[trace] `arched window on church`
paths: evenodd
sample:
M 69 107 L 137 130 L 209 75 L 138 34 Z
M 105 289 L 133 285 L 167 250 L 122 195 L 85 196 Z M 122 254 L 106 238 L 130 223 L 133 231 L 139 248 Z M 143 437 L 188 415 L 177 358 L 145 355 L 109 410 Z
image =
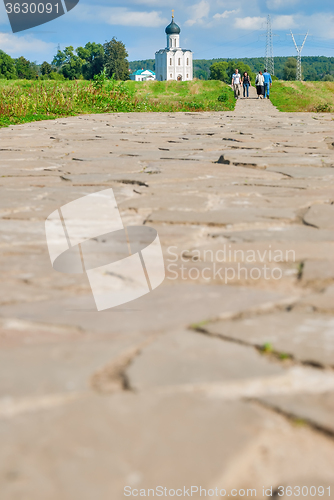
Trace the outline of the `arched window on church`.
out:
M 187 67 L 189 64 L 189 58 L 187 58 Z
M 170 67 L 172 64 L 172 58 L 170 58 Z
M 178 58 L 178 63 L 179 67 L 181 64 L 181 60 L 182 59 Z

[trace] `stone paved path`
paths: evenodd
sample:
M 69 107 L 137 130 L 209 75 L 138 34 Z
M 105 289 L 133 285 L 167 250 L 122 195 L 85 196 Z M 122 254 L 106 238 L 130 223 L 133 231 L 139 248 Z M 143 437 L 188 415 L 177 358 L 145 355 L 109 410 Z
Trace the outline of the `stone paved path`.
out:
M 257 488 L 257 497 L 262 498 L 262 487 L 295 486 L 334 486 L 334 230 L 334 131 L 332 114 L 280 114 L 269 101 L 239 99 L 235 112 L 211 113 L 92 115 L 28 124 L 0 130 L 1 152 L 0 258 L 1 276 L 0 335 L 0 486 L 2 500 L 116 500 L 124 498 L 123 488 L 188 487 L 217 488 Z M 167 272 L 165 282 L 155 291 L 130 304 L 97 314 L 86 276 L 58 274 L 51 268 L 44 233 L 44 219 L 60 206 L 80 196 L 113 187 L 124 224 L 146 224 L 157 228 L 163 248 Z

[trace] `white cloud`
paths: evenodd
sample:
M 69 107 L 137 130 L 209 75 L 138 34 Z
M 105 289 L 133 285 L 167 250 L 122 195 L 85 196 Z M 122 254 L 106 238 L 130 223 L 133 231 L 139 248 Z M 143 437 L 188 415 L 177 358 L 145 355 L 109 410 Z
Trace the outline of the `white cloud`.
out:
M 244 30 L 260 30 L 265 28 L 266 24 L 266 17 L 246 17 L 242 18 L 236 18 L 235 21 L 234 26 L 237 28 Z
M 225 19 L 229 17 L 230 15 L 239 13 L 240 11 L 240 9 L 235 9 L 237 10 L 226 10 L 222 13 L 218 13 L 213 16 L 214 19 Z
M 50 52 L 54 51 L 55 45 L 54 43 L 48 43 L 33 37 L 32 35 L 27 35 L 19 36 L 14 34 L 8 33 L 0 33 L 0 45 L 1 49 L 8 54 L 13 57 L 18 57 L 24 54 L 31 53 L 36 54 L 36 56 L 43 57 L 43 55 L 48 56 Z M 34 60 L 38 58 L 37 57 L 32 59 Z
M 275 16 L 272 21 L 272 25 L 273 29 L 279 30 L 283 30 L 295 28 L 297 25 L 293 15 L 284 15 L 280 16 Z
M 185 25 L 191 26 L 195 24 L 195 23 L 202 22 L 204 18 L 208 17 L 210 10 L 210 5 L 209 1 L 205 0 L 201 0 L 198 4 L 196 4 L 189 8 L 190 11 L 191 9 L 192 15 L 191 19 L 187 20 L 185 23 Z
M 297 16 L 299 27 L 302 27 L 301 33 L 311 32 L 312 36 L 308 41 L 309 44 L 315 43 L 320 48 L 330 48 L 332 53 L 332 44 L 330 46 L 326 46 L 326 40 L 334 40 L 334 16 L 332 12 L 322 13 L 314 14 L 311 16 Z M 331 52 L 330 56 L 332 56 Z
M 102 7 L 84 6 L 83 8 L 77 9 L 76 14 L 77 18 L 81 21 L 100 23 L 122 26 L 153 27 L 161 26 L 168 23 L 168 19 L 160 17 L 160 13 L 157 11 L 146 12 L 140 11 L 133 11 L 125 7 Z

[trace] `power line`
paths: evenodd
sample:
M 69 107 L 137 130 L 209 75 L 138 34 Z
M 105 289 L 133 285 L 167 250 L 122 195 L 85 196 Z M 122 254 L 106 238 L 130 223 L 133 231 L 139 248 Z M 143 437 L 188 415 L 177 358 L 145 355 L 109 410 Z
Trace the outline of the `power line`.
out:
M 269 14 L 268 13 L 267 20 L 267 25 L 266 44 L 265 61 L 265 65 L 269 72 L 273 75 L 274 75 L 274 65 L 273 44 L 273 38 L 271 22 L 271 18 Z
M 295 38 L 291 30 L 290 31 L 297 53 L 297 63 L 296 80 L 301 81 L 302 79 L 301 57 L 301 53 L 304 46 L 307 38 L 308 36 L 308 31 L 306 34 L 304 38 L 303 42 L 301 46 L 298 46 L 295 40 Z

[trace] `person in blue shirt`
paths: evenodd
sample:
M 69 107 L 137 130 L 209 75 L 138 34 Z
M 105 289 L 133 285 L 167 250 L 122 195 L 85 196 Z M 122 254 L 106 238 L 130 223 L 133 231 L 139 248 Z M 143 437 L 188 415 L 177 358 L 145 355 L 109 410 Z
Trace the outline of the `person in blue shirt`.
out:
M 264 98 L 268 97 L 267 98 L 269 99 L 270 92 L 270 88 L 272 84 L 272 78 L 270 74 L 270 72 L 269 74 L 265 68 L 263 75 L 264 79 Z

